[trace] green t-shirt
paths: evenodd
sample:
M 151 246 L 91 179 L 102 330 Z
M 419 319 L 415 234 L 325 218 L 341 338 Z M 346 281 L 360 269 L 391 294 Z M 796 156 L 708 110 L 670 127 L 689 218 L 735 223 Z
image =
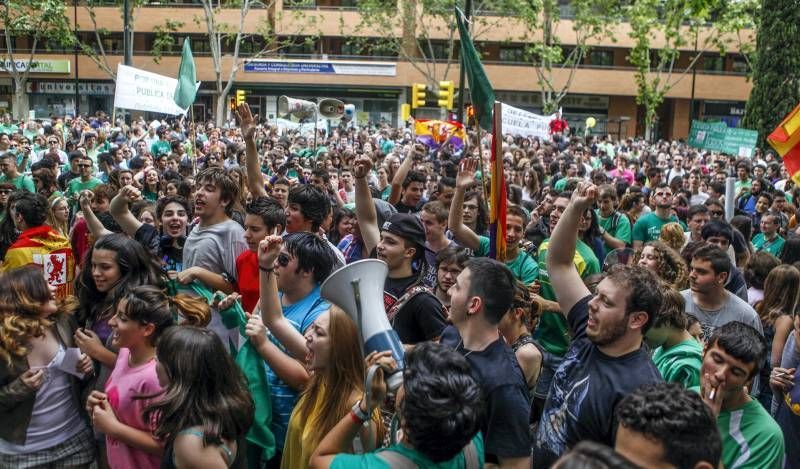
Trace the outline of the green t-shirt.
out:
M 28 191 L 34 193 L 36 192 L 35 185 L 32 178 L 21 174 L 12 180 L 10 180 L 4 175 L 0 174 L 0 183 L 9 183 L 13 184 L 16 189 L 23 189 Z
M 167 155 L 171 152 L 171 145 L 169 141 L 163 140 L 156 140 L 151 146 L 150 150 L 153 155 L 157 156 L 162 154 Z
M 570 339 L 569 330 L 564 313 L 560 312 L 544 311 L 534 333 L 534 337 L 546 351 L 562 357 L 569 347 Z M 573 262 L 579 274 L 583 278 L 601 271 L 599 261 L 591 248 L 581 240 L 578 239 Z M 547 272 L 547 250 L 549 243 L 549 238 L 540 243 L 538 256 L 539 270 L 540 295 L 545 299 L 552 301 L 557 301 L 556 297 Z
M 335 456 L 330 466 L 330 469 L 391 469 L 390 465 L 376 455 L 385 451 L 393 451 L 401 454 L 411 460 L 418 468 L 435 469 L 462 469 L 466 466 L 463 451 L 450 460 L 438 463 L 434 463 L 421 453 L 403 444 L 396 444 L 387 448 L 383 448 L 371 453 L 357 455 L 347 454 L 340 454 Z M 483 467 L 484 463 L 484 444 L 480 431 L 472 440 L 476 448 L 478 457 L 479 467 Z
M 685 388 L 689 388 L 700 385 L 700 370 L 702 363 L 702 346 L 693 337 L 668 349 L 661 347 L 656 348 L 652 356 L 652 360 L 666 382 L 672 382 L 680 384 Z
M 746 188 L 748 192 L 751 189 L 752 185 L 752 180 L 748 179 L 744 181 L 737 179 L 735 182 L 735 195 L 738 195 L 742 189 L 742 188 Z
M 0 124 L 0 133 L 11 134 L 12 134 L 18 130 L 18 126 L 17 126 L 13 124 L 5 125 L 7 124 Z
M 739 409 L 731 411 L 722 410 L 717 418 L 717 424 L 722 440 L 722 460 L 724 468 L 778 469 L 782 467 L 784 456 L 784 439 L 781 429 L 775 421 L 757 400 L 752 399 Z M 699 393 L 700 386 L 690 389 Z
M 73 201 L 72 197 L 77 195 L 84 190 L 92 190 L 103 182 L 100 179 L 93 177 L 87 182 L 82 182 L 80 176 L 69 181 L 65 192 L 65 196 L 70 202 L 70 206 L 77 206 L 77 200 Z
M 534 258 L 523 249 L 519 249 L 518 254 L 515 259 L 505 262 L 506 266 L 511 270 L 515 277 L 526 285 L 531 285 L 537 279 L 539 268 Z M 490 246 L 490 238 L 483 236 L 479 236 L 480 242 L 479 250 L 474 254 L 478 257 L 484 257 L 488 255 Z
M 649 241 L 659 240 L 661 228 L 668 223 L 675 222 L 680 223 L 680 224 L 685 232 L 687 229 L 684 223 L 679 220 L 675 215 L 670 215 L 669 219 L 663 219 L 657 216 L 653 211 L 640 217 L 633 226 L 633 232 L 632 237 L 634 241 L 641 241 L 645 243 Z
M 772 241 L 766 243 L 765 237 L 763 233 L 759 233 L 752 239 L 752 244 L 756 251 L 765 251 L 777 257 L 780 256 L 782 250 L 785 243 L 784 238 L 779 235 L 775 237 Z
M 619 212 L 614 212 L 609 218 L 603 218 L 600 214 L 599 208 L 595 210 L 598 219 L 599 225 L 610 234 L 609 235 L 624 242 L 629 246 L 632 242 L 631 224 L 627 216 Z M 604 243 L 604 246 L 606 253 L 611 252 L 614 248 Z

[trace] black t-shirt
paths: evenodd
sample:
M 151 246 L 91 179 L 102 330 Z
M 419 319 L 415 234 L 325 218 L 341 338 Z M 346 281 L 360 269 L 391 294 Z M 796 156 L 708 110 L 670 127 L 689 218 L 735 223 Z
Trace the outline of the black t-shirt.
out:
M 158 260 L 164 271 L 176 271 L 180 272 L 182 270 L 183 246 L 183 239 L 178 244 L 179 248 L 174 246 L 171 238 L 167 236 L 161 236 L 157 228 L 149 224 L 143 223 L 137 230 L 135 234 L 134 239 L 150 250 L 150 251 Z
M 415 206 L 406 205 L 402 201 L 398 201 L 394 206 L 398 213 L 410 214 L 414 214 L 420 211 L 424 204 L 421 200 L 420 203 Z
M 610 357 L 601 352 L 586 336 L 586 326 L 588 315 L 588 303 L 592 296 L 586 296 L 575 305 L 566 317 L 573 335 L 573 340 L 562 363 L 555 373 L 543 411 L 535 441 L 533 467 L 538 468 L 548 468 L 559 457 L 580 441 L 589 440 L 612 446 L 616 427 L 613 411 L 620 400 L 644 384 L 664 382 L 662 377 L 649 357 L 645 347 L 619 357 Z
M 496 462 L 497 458 L 515 458 L 526 457 L 530 455 L 529 419 L 530 407 L 529 395 L 525 378 L 514 353 L 508 345 L 500 338 L 482 351 L 471 351 L 464 348 L 461 336 L 455 326 L 448 326 L 443 332 L 440 342 L 462 354 L 470 364 L 474 377 L 482 387 L 486 405 L 486 414 L 481 430 L 484 437 L 487 462 Z
M 391 322 L 402 343 L 407 344 L 414 344 L 439 337 L 446 325 L 446 320 L 442 304 L 435 296 L 428 292 L 422 292 L 412 297 L 397 313 Z M 410 277 L 393 279 L 387 277 L 384 288 L 384 305 L 387 313 L 409 288 L 416 284 L 417 276 L 415 275 Z

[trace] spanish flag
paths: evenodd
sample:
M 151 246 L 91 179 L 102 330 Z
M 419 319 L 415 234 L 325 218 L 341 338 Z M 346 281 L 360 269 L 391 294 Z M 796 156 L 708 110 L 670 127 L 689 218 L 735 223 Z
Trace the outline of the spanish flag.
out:
M 507 243 L 506 239 L 507 229 L 506 223 L 507 205 L 507 197 L 502 148 L 502 115 L 501 104 L 497 101 L 494 106 L 491 159 L 490 218 L 490 247 L 489 256 L 503 263 L 506 259 Z
M 778 153 L 782 157 L 784 165 L 796 184 L 800 185 L 800 103 L 784 119 L 772 133 L 766 138 L 769 143 Z
M 61 300 L 73 294 L 73 284 L 75 272 L 75 262 L 73 252 L 69 240 L 49 226 L 43 225 L 23 231 L 15 243 L 8 249 L 0 271 L 2 272 L 32 264 L 41 265 L 48 284 L 56 288 L 56 297 Z
M 464 128 L 461 123 L 452 121 L 430 120 L 419 119 L 415 121 L 415 127 L 416 141 L 425 145 L 434 150 L 447 143 L 452 145 L 457 150 L 463 147 L 466 136 Z

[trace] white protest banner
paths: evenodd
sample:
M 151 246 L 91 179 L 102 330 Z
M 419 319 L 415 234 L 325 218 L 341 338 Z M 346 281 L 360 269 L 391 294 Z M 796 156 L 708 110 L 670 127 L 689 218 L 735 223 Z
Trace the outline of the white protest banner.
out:
M 502 104 L 502 123 L 503 133 L 515 136 L 530 137 L 538 137 L 542 139 L 549 139 L 550 134 L 549 129 L 549 123 L 556 117 L 556 113 L 549 116 L 543 116 L 510 106 L 506 104 Z
M 150 72 L 119 64 L 118 68 L 114 102 L 114 108 L 128 109 L 161 113 L 175 115 L 185 114 L 186 110 L 181 108 L 175 103 L 173 95 L 178 80 Z

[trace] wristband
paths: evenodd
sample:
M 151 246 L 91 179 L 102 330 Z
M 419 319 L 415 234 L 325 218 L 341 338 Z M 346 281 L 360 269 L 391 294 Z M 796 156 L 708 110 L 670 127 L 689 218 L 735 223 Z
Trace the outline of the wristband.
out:
M 361 399 L 354 404 L 351 410 L 351 415 L 354 417 L 359 419 L 361 423 L 362 423 L 370 419 L 369 413 L 365 413 L 360 409 Z
M 263 272 L 270 273 L 274 271 L 274 267 L 268 268 L 266 268 L 262 266 L 259 263 L 259 270 Z

